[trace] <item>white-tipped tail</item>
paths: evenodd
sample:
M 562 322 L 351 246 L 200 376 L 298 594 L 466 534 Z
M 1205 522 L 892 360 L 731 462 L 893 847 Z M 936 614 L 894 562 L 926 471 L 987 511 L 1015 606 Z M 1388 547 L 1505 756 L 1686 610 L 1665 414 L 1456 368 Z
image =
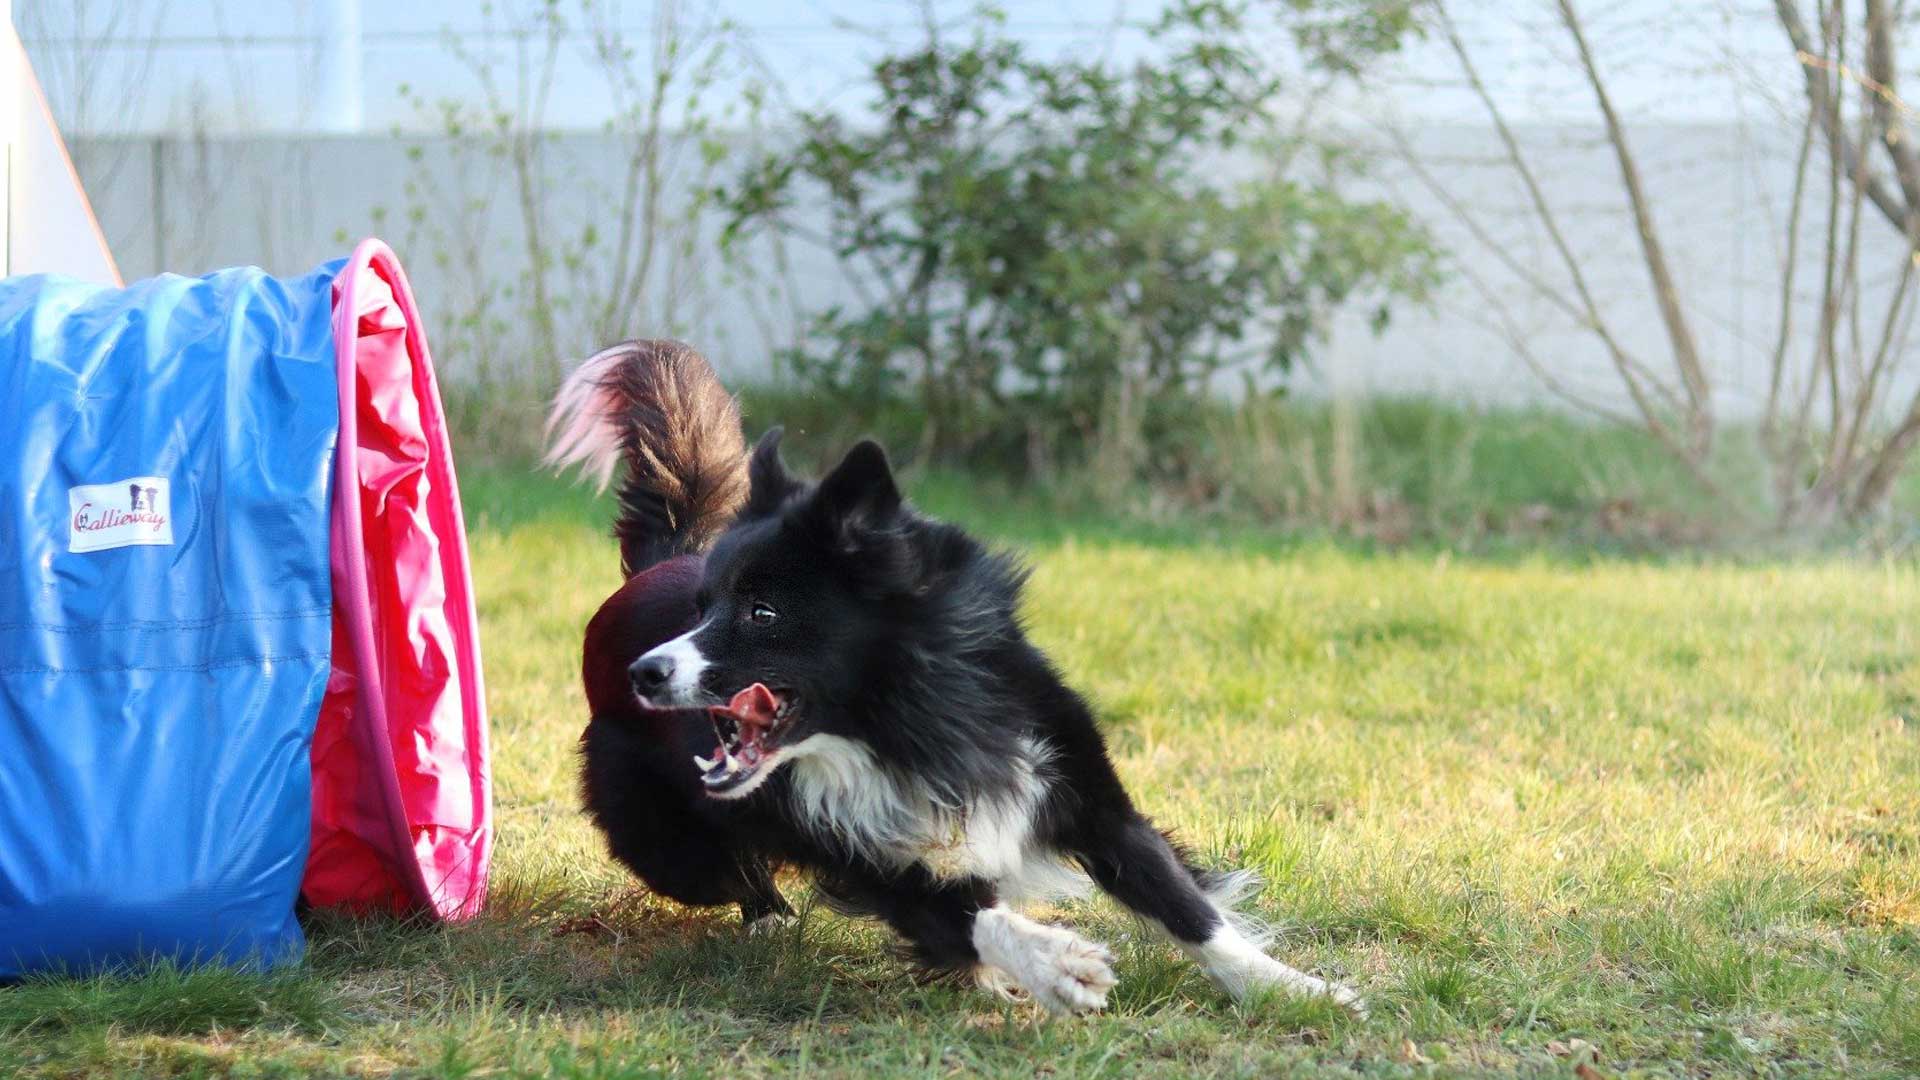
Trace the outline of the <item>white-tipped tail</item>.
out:
M 544 428 L 549 447 L 543 463 L 555 471 L 576 467 L 602 491 L 607 489 L 622 458 L 622 399 L 613 379 L 621 364 L 632 358 L 632 347 L 623 345 L 605 349 L 582 362 L 565 378 L 553 402 Z
M 579 365 L 563 381 L 548 417 L 546 464 L 556 469 L 577 468 L 605 491 L 620 474 L 614 533 L 619 540 L 623 573 L 635 574 L 665 559 L 701 550 L 729 523 L 748 491 L 746 456 L 737 406 L 703 356 L 680 342 L 635 339 L 602 350 Z

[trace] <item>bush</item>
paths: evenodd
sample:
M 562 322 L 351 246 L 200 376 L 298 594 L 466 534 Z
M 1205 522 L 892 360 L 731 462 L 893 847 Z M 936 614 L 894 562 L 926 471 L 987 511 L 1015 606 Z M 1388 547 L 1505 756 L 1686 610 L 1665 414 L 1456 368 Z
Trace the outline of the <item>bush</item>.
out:
M 826 112 L 803 113 L 797 142 L 756 159 L 717 197 L 729 216 L 729 246 L 768 232 L 782 238 L 820 235 L 872 302 L 820 311 L 783 359 L 801 385 L 874 415 L 905 398 L 925 413 L 922 448 L 947 458 L 992 455 L 1050 461 L 1096 444 L 1136 461 L 1164 428 L 1151 419 L 1181 411 L 1168 403 L 1205 395 L 1228 370 L 1261 377 L 1284 374 L 1321 341 L 1329 314 L 1345 304 L 1366 303 L 1377 327 L 1396 298 L 1422 296 L 1434 276 L 1433 249 L 1400 211 L 1287 175 L 1276 119 L 1283 88 L 1250 44 L 1246 9 L 1236 3 L 1178 3 L 1151 30 L 1155 54 L 1124 71 L 1099 60 L 1033 58 L 985 15 L 962 45 L 930 32 L 927 43 L 874 65 L 872 110 L 860 124 Z M 826 206 L 825 225 L 796 217 L 797 206 Z M 1347 167 L 1335 157 L 1326 175 Z

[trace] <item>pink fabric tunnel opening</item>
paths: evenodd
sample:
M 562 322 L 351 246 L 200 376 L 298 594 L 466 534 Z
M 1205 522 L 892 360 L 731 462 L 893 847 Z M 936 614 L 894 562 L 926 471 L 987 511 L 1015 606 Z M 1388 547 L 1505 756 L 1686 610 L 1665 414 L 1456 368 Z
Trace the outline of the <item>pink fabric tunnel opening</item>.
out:
M 476 621 L 462 516 L 440 400 L 422 324 L 404 273 L 392 251 L 378 240 L 363 240 L 335 280 L 333 314 L 339 378 L 340 423 L 331 516 L 331 563 L 334 598 L 332 669 L 312 745 L 313 800 L 312 841 L 301 894 L 316 907 L 418 912 L 455 920 L 477 913 L 484 904 L 491 843 L 488 743 Z

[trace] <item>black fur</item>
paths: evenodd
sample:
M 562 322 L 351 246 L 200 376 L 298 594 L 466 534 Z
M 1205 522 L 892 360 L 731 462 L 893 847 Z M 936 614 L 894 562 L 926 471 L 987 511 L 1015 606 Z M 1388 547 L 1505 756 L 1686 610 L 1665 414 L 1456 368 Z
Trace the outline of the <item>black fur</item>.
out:
M 781 464 L 777 428 L 760 441 L 744 466 L 750 487 L 738 515 L 701 560 L 683 557 L 646 567 L 607 603 L 588 628 L 585 677 L 594 714 L 584 745 L 588 807 L 616 855 L 659 892 L 691 904 L 738 903 L 747 917 L 784 908 L 767 869 L 783 863 L 808 871 L 835 906 L 880 917 L 905 938 L 919 963 L 937 970 L 966 970 L 979 962 L 972 939 L 973 916 L 996 901 L 999 882 L 918 862 L 880 859 L 794 809 L 794 764 L 782 764 L 744 798 L 724 802 L 705 794 L 692 756 L 715 751 L 703 706 L 761 682 L 792 703 L 781 746 L 828 734 L 866 746 L 887 776 L 918 782 L 948 806 L 976 807 L 1019 787 L 1032 746 L 1045 747 L 1044 791 L 1031 816 L 1035 846 L 1081 866 L 1101 888 L 1181 941 L 1202 944 L 1220 928 L 1221 915 L 1205 889 L 1214 882 L 1138 812 L 1115 771 L 1091 709 L 1027 637 L 1018 612 L 1025 571 L 1013 558 L 989 550 L 958 527 L 923 516 L 902 500 L 883 449 L 863 441 L 816 485 L 797 480 Z M 690 641 L 707 663 L 694 699 L 675 709 L 643 707 L 627 689 L 628 669 L 643 653 L 698 626 Z M 649 502 L 622 494 L 629 511 L 618 530 L 630 551 L 681 550 L 678 540 L 639 535 L 659 515 L 633 515 Z
M 702 563 L 699 553 L 725 527 L 746 495 L 746 463 L 736 407 L 702 356 L 676 341 L 634 341 L 611 348 L 576 374 L 588 391 L 562 397 L 601 411 L 613 430 L 624 465 L 615 529 L 626 582 L 603 604 L 586 629 L 582 676 L 592 716 L 581 739 L 583 802 L 606 837 L 612 854 L 662 895 L 693 905 L 738 904 L 745 919 L 791 911 L 774 886 L 769 864 L 733 826 L 736 810 L 707 797 L 690 768 L 690 755 L 711 748 L 712 729 L 704 713 L 642 709 L 630 690 L 625 669 L 635 656 L 691 628 Z M 557 411 L 551 429 L 563 429 L 568 418 Z
M 693 598 L 702 568 L 698 557 L 679 557 L 655 565 L 634 576 L 599 609 L 587 628 L 583 676 L 592 717 L 581 739 L 583 800 L 591 818 L 607 838 L 610 852 L 655 891 L 682 903 L 700 906 L 738 904 L 745 921 L 792 911 L 773 884 L 772 870 L 749 834 L 738 830 L 739 808 L 706 796 L 690 763 L 691 755 L 712 750 L 713 732 L 704 710 L 658 710 L 641 708 L 633 699 L 625 670 L 633 657 L 693 627 Z

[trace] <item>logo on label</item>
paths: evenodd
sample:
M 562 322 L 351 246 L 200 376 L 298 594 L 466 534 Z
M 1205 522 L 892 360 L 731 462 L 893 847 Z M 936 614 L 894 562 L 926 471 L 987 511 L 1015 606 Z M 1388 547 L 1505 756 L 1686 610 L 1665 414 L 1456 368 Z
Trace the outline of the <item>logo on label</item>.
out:
M 87 552 L 135 545 L 172 545 L 173 538 L 168 479 L 161 477 L 134 477 L 113 483 L 74 486 L 69 489 L 70 519 L 69 552 Z

